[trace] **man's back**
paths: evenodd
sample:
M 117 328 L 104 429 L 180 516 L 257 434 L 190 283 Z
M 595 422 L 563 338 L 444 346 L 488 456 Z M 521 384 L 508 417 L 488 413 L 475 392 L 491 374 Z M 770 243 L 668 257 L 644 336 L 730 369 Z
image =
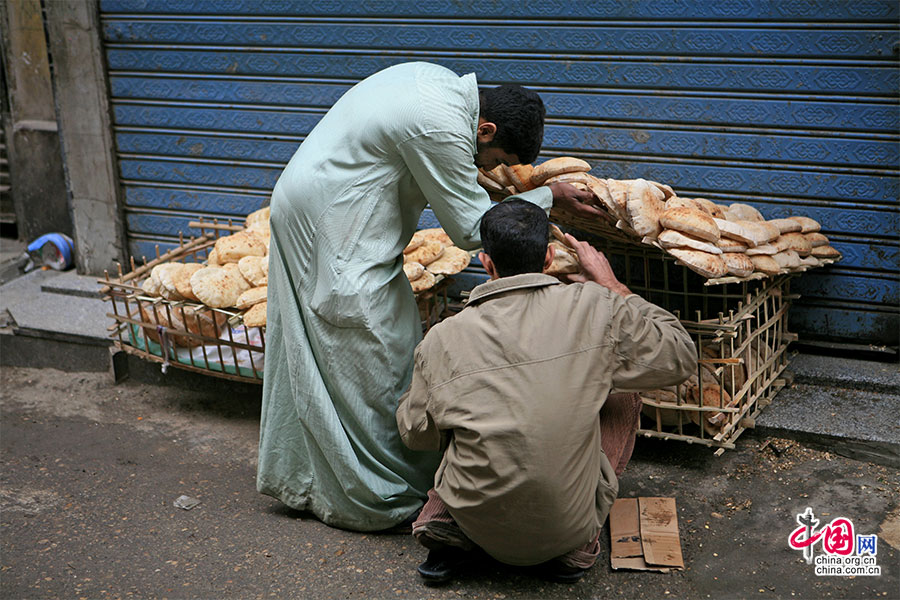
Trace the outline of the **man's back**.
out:
M 692 344 L 673 316 L 633 295 L 625 299 L 594 283 L 563 285 L 549 276 L 533 273 L 497 279 L 476 288 L 463 312 L 432 329 L 417 351 L 418 370 L 426 374 L 427 412 L 439 429 L 454 431 L 434 486 L 465 533 L 494 557 L 511 564 L 534 564 L 553 558 L 595 537 L 618 491 L 613 468 L 602 452 L 598 414 L 611 390 L 646 389 L 683 380 L 695 363 Z

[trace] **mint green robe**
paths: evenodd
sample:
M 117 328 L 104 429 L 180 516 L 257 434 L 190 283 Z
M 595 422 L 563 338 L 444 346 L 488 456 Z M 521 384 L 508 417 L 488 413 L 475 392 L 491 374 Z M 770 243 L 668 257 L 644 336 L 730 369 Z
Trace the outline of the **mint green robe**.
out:
M 392 527 L 421 507 L 442 455 L 408 450 L 400 439 L 394 416 L 399 399 L 411 381 L 414 349 L 422 334 L 414 296 L 402 269 L 402 253 L 427 203 L 456 245 L 468 249 L 479 247 L 479 220 L 492 202 L 477 184 L 474 160 L 479 101 L 474 73 L 460 77 L 441 66 L 411 62 L 386 69 L 357 84 L 332 107 L 298 149 L 280 177 L 272 193 L 266 344 L 257 489 L 296 509 L 310 511 L 327 524 L 364 532 Z M 548 188 L 540 188 L 519 196 L 550 210 L 552 198 Z

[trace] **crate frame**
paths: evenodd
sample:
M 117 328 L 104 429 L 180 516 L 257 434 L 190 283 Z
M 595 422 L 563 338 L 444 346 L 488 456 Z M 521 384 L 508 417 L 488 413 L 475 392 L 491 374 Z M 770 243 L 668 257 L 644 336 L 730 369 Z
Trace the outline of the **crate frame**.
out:
M 688 383 L 640 394 L 644 406 L 638 436 L 678 441 L 715 448 L 716 456 L 735 447 L 735 442 L 745 430 L 754 426 L 756 418 L 786 383 L 783 373 L 790 363 L 786 347 L 798 337 L 787 330 L 790 303 L 799 296 L 790 294 L 790 283 L 797 272 L 768 276 L 758 273 L 745 278 L 729 277 L 707 280 L 677 263 L 675 258 L 648 240 L 638 241 L 620 228 L 612 218 L 589 220 L 553 210 L 551 219 L 585 238 L 607 256 L 623 283 L 633 292 L 675 314 L 697 346 L 696 400 L 688 393 Z M 719 397 L 712 406 L 702 400 L 711 388 Z
M 148 361 L 160 363 L 163 373 L 173 367 L 229 380 L 262 384 L 264 369 L 255 367 L 254 354 L 265 354 L 265 326 L 244 329 L 244 340 L 235 339 L 233 327 L 242 323 L 242 313 L 234 309 L 215 309 L 196 302 L 170 300 L 148 296 L 134 283 L 146 277 L 155 266 L 167 262 L 204 262 L 219 237 L 243 230 L 245 226 L 236 224 L 231 220 L 221 223 L 216 219 L 211 222 L 200 219 L 189 223 L 189 227 L 200 230 L 200 235 L 186 240 L 180 233 L 178 246 L 161 255 L 157 244 L 155 256 L 152 260 L 142 257 L 139 265 L 133 256 L 129 260 L 130 269 L 126 274 L 121 264 L 117 264 L 117 276 L 111 278 L 107 270 L 99 281 L 103 299 L 110 302 L 112 310 L 105 315 L 114 321 L 107 329 L 115 348 Z M 448 298 L 449 278 L 437 275 L 435 286 L 415 295 L 424 333 L 440 320 L 450 303 Z M 225 322 L 222 328 L 228 331 L 228 340 L 203 334 L 203 326 L 197 317 L 198 333 L 171 327 L 173 314 L 185 324 L 189 318 L 185 310 L 196 306 L 223 316 Z M 251 368 L 239 365 L 237 351 L 247 351 Z M 175 346 L 188 349 L 188 363 L 180 361 Z M 195 347 L 174 344 L 178 338 L 199 342 Z M 252 329 L 256 329 L 262 346 L 252 343 L 250 338 Z M 156 330 L 160 343 L 148 338 L 147 329 Z M 160 323 L 157 311 L 162 308 L 168 323 Z M 230 365 L 224 356 L 231 354 Z M 140 310 L 148 306 L 153 310 Z

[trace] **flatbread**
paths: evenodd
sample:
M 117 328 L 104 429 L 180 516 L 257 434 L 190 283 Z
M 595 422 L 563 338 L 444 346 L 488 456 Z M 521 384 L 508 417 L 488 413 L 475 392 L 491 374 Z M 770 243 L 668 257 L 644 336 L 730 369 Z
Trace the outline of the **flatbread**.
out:
M 745 253 L 748 248 L 747 244 L 745 244 L 737 240 L 731 239 L 723 235 L 716 243 L 716 246 L 724 253 Z
M 518 192 L 524 192 L 532 190 L 536 187 L 530 180 L 534 167 L 530 164 L 518 164 L 505 167 L 506 175 Z
M 263 285 L 267 282 L 268 266 L 268 256 L 244 256 L 238 262 L 238 267 L 243 277 L 253 286 L 259 286 Z
M 444 250 L 442 243 L 434 240 L 426 240 L 419 247 L 408 253 L 404 254 L 404 262 L 417 262 L 426 266 L 440 257 Z
M 822 229 L 820 223 L 811 218 L 803 216 L 793 216 L 788 218 L 796 221 L 801 224 L 801 233 L 809 233 L 818 232 Z
M 734 203 L 725 208 L 725 218 L 730 221 L 763 221 L 765 220 L 761 213 L 755 208 L 749 205 L 741 203 Z
M 757 255 L 749 257 L 755 268 L 755 271 L 761 272 L 767 275 L 773 275 L 781 272 L 781 266 L 769 255 Z
M 174 278 L 174 285 L 177 292 L 179 294 L 187 300 L 194 301 L 199 301 L 192 289 L 190 283 L 190 278 L 195 272 L 204 266 L 199 263 L 186 263 Z
M 233 269 L 222 267 L 205 267 L 197 271 L 191 276 L 190 283 L 193 291 L 199 300 L 208 306 L 215 308 L 224 308 L 233 306 L 242 292 L 250 288 L 250 284 L 245 280 L 235 264 Z
M 829 244 L 829 240 L 825 235 L 818 232 L 812 232 L 808 233 L 800 233 L 809 241 L 811 248 L 827 245 Z
M 589 163 L 583 160 L 572 157 L 558 157 L 546 161 L 533 169 L 530 179 L 532 184 L 537 187 L 543 185 L 545 181 L 551 177 L 565 173 L 576 172 L 589 172 L 591 168 Z
M 172 331 L 185 331 L 215 339 L 218 338 L 221 328 L 227 320 L 227 315 L 213 311 L 206 307 L 185 305 L 173 306 L 162 303 L 154 305 L 141 303 L 140 309 L 142 321 L 153 325 L 153 327 L 145 327 L 144 331 L 150 339 L 157 343 L 161 343 L 161 339 L 155 326 L 160 325 Z M 168 338 L 170 342 L 178 346 L 194 348 L 203 344 L 203 340 L 173 333 Z
M 745 253 L 749 256 L 762 255 L 766 255 L 771 256 L 779 252 L 779 248 L 772 244 L 764 244 L 754 247 L 750 248 L 749 247 Z
M 761 222 L 745 220 L 743 221 L 734 221 L 737 225 L 741 226 L 743 230 L 741 234 L 747 237 L 747 242 L 751 247 L 760 246 L 766 244 L 774 238 L 770 238 L 771 230 Z
M 413 281 L 409 282 L 414 293 L 418 293 L 429 289 L 433 287 L 435 283 L 435 276 L 429 271 L 425 270 L 422 276 Z
M 502 164 L 498 166 L 491 170 L 484 170 L 484 174 L 489 178 L 502 186 L 500 187 L 507 188 L 512 185 L 512 181 L 510 181 Z
M 250 230 L 259 229 L 269 230 L 270 210 L 268 206 L 255 211 L 254 211 L 247 215 L 245 222 L 245 227 Z
M 151 270 L 151 278 L 158 283 L 158 290 L 160 295 L 167 300 L 177 301 L 184 300 L 183 296 L 177 292 L 174 283 L 174 278 L 177 274 L 183 268 L 184 264 L 179 262 L 170 262 L 157 265 Z
M 660 217 L 660 226 L 669 229 L 674 229 L 704 240 L 715 243 L 720 237 L 720 232 L 712 217 L 704 212 L 687 208 L 673 208 L 664 211 Z
M 266 285 L 251 288 L 242 292 L 234 304 L 235 308 L 241 309 L 245 309 L 259 303 L 267 300 L 267 287 Z
M 671 230 L 667 229 L 662 231 L 658 237 L 659 244 L 664 248 L 684 248 L 702 251 L 718 255 L 722 254 L 723 250 L 711 243 L 688 235 L 675 230 Z
M 814 256 L 810 255 L 811 256 L 803 257 L 801 259 L 801 264 L 805 266 L 812 267 L 816 267 L 820 265 L 819 259 Z
M 831 246 L 829 245 L 825 245 L 812 248 L 811 255 L 818 258 L 839 258 L 842 256 L 841 253 Z
M 227 236 L 221 237 L 215 242 L 215 249 L 217 256 L 217 260 L 221 263 L 237 263 L 243 256 L 264 256 L 268 252 L 263 237 L 257 236 L 253 231 L 243 230 Z
M 484 173 L 480 168 L 477 172 L 477 183 L 487 190 L 487 191 L 496 193 L 505 191 L 505 187 L 500 184 L 486 175 Z
M 549 275 L 556 276 L 567 274 L 573 274 L 581 271 L 581 267 L 575 252 L 571 249 L 557 240 L 550 240 L 549 245 L 554 249 L 554 257 L 552 263 L 544 272 Z
M 687 208 L 706 212 L 700 204 L 693 199 L 680 197 L 675 196 L 666 200 L 665 206 L 666 210 L 674 208 Z
M 704 198 L 695 198 L 694 201 L 708 214 L 714 218 L 721 219 L 725 218 L 724 210 L 720 206 L 709 200 Z
M 627 222 L 628 217 L 627 208 L 628 182 L 619 180 L 607 179 L 606 181 L 608 192 L 612 201 L 612 213 L 619 219 Z
M 636 179 L 629 183 L 626 201 L 626 207 L 628 219 L 634 230 L 639 236 L 655 239 L 662 230 L 660 223 L 660 216 L 665 210 L 664 193 L 658 188 L 652 185 L 643 179 Z
M 747 277 L 753 273 L 755 269 L 754 264 L 748 256 L 742 253 L 723 253 L 722 258 L 729 273 L 737 277 Z
M 419 263 L 415 262 L 409 262 L 403 264 L 403 270 L 405 275 L 409 281 L 413 281 L 419 278 L 423 275 L 425 271 L 425 267 Z
M 673 248 L 667 251 L 677 258 L 683 264 L 692 270 L 707 278 L 717 278 L 725 276 L 728 272 L 724 262 L 720 255 L 711 254 L 707 252 L 687 249 Z
M 796 232 L 800 232 L 802 229 L 801 223 L 794 219 L 786 218 L 781 218 L 779 219 L 771 219 L 765 222 L 778 228 L 781 234 Z
M 547 178 L 542 185 L 548 185 L 552 183 L 571 183 L 569 184 L 581 183 L 587 185 L 591 182 L 593 176 L 586 172 L 580 171 L 569 172 Z
M 797 232 L 782 234 L 776 241 L 776 246 L 783 250 L 792 250 L 798 253 L 799 257 L 808 256 L 811 252 L 813 247 L 810 241 L 806 236 L 808 234 L 804 234 Z
M 455 246 L 445 247 L 441 256 L 426 266 L 426 269 L 434 275 L 444 275 L 449 276 L 460 272 L 469 265 L 471 258 L 468 252 Z
M 675 190 L 668 185 L 657 182 L 651 180 L 647 180 L 648 183 L 655 188 L 661 191 L 663 195 L 661 199 L 664 202 L 671 198 L 676 196 Z
M 743 222 L 734 222 L 714 217 L 714 221 L 720 232 L 721 236 L 736 240 L 749 246 L 754 246 L 765 237 L 761 234 L 756 234 L 744 227 Z
M 773 255 L 772 257 L 779 266 L 783 269 L 787 269 L 789 270 L 799 268 L 802 264 L 799 254 L 792 250 L 786 250 Z
M 141 288 L 145 295 L 153 297 L 160 297 L 160 291 L 159 293 L 160 284 L 156 281 L 149 275 L 141 284 Z
M 218 259 L 218 255 L 213 247 L 208 253 L 205 263 L 208 266 L 216 266 L 220 264 Z
M 429 228 L 427 229 L 423 229 L 415 232 L 412 239 L 415 240 L 421 240 L 422 242 L 431 241 L 439 241 L 444 248 L 454 245 L 448 234 L 441 228 Z
M 262 327 L 266 325 L 267 306 L 267 302 L 263 301 L 254 305 L 242 315 L 243 322 L 246 327 Z

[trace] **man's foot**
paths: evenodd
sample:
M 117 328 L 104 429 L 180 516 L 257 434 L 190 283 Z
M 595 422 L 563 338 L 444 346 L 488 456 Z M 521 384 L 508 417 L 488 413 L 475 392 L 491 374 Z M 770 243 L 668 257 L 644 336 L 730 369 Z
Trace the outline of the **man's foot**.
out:
M 427 559 L 417 567 L 418 573 L 427 584 L 436 584 L 448 582 L 452 579 L 469 563 L 474 559 L 474 552 L 448 546 L 442 548 L 430 550 Z
M 574 583 L 580 580 L 587 570 L 582 568 L 574 567 L 566 565 L 558 561 L 551 561 L 545 564 L 545 574 L 550 580 L 561 583 Z

